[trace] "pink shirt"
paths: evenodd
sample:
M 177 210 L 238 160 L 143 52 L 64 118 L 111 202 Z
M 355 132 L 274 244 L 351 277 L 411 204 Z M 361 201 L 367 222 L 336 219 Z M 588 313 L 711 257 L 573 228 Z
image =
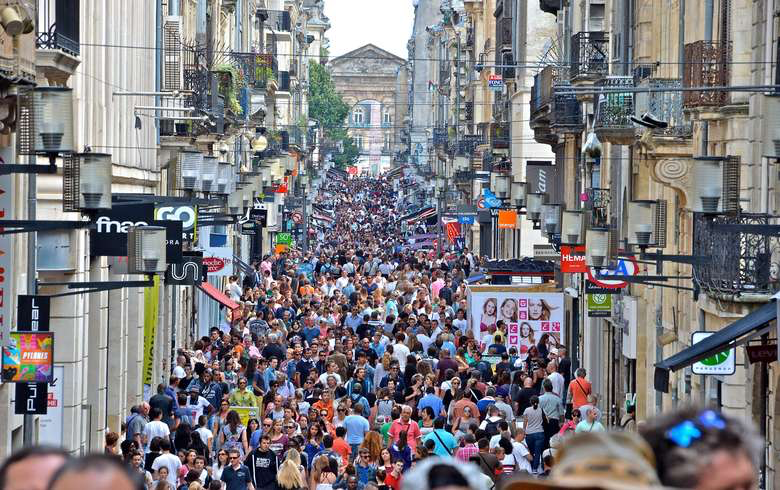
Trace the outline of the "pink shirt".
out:
M 392 438 L 394 443 L 398 441 L 400 433 L 405 430 L 407 431 L 407 443 L 410 447 L 412 451 L 416 450 L 417 439 L 421 436 L 418 424 L 410 419 L 409 424 L 404 424 L 401 419 L 398 419 L 393 421 L 388 433 Z
M 444 287 L 445 283 L 443 279 L 439 278 L 431 284 L 432 297 L 438 297 L 439 293 L 440 290 Z

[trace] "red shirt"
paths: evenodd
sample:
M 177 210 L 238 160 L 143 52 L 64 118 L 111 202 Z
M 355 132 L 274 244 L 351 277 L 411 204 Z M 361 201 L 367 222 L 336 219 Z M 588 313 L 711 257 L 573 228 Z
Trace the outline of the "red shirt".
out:
M 394 442 L 398 441 L 400 433 L 405 430 L 407 431 L 407 443 L 413 452 L 416 450 L 417 439 L 421 436 L 418 424 L 411 420 L 407 424 L 403 423 L 401 419 L 398 419 L 393 421 L 388 432 Z
M 342 461 L 346 464 L 350 461 L 351 447 L 346 442 L 343 438 L 334 438 L 333 443 L 333 451 L 337 453 L 342 457 Z
M 387 473 L 384 483 L 390 487 L 394 490 L 400 490 L 400 483 L 402 478 L 402 474 L 397 478 L 393 476 L 392 472 L 389 473 Z

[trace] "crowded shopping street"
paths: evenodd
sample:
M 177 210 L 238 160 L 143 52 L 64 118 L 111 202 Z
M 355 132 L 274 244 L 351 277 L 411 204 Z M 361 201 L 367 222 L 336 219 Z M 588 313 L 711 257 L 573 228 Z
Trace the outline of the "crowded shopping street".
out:
M 780 0 L 0 0 L 0 490 L 780 490 Z

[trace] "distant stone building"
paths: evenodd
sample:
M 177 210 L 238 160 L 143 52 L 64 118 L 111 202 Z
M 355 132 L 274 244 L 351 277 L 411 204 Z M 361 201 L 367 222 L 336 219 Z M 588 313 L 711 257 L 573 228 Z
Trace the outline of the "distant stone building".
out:
M 372 44 L 368 44 L 330 61 L 329 66 L 336 88 L 351 108 L 346 124 L 360 151 L 359 171 L 375 175 L 389 167 L 392 161 L 397 139 L 396 125 L 402 124 L 404 114 L 398 112 L 403 109 L 404 104 L 398 104 L 398 100 L 405 100 L 407 87 L 402 83 L 398 84 L 398 78 L 406 76 L 405 60 Z

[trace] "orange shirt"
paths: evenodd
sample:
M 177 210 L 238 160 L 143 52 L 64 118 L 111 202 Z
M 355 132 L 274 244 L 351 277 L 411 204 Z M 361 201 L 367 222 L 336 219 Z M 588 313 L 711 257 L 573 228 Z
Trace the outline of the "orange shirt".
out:
M 339 454 L 342 458 L 342 462 L 349 463 L 350 461 L 351 448 L 349 444 L 342 438 L 337 437 L 333 441 L 333 451 Z
M 588 403 L 587 396 L 592 393 L 591 383 L 583 378 L 576 378 L 569 383 L 569 390 L 571 394 L 572 405 L 574 409 L 576 409 Z
M 384 483 L 388 486 L 394 490 L 400 490 L 400 485 L 402 474 L 397 477 L 393 476 L 392 472 L 387 472 Z
M 326 418 L 328 422 L 331 422 L 334 415 L 334 410 L 332 402 L 324 402 L 321 400 L 313 404 L 311 408 L 320 412 L 324 410 L 328 414 Z

